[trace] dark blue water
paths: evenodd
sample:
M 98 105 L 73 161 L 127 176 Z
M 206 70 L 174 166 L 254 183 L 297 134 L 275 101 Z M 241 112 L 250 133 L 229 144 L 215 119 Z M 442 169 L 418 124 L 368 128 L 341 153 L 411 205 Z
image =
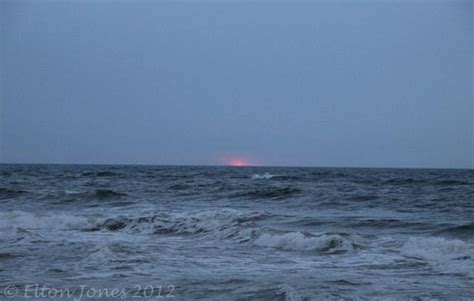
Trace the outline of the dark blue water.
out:
M 98 300 L 148 300 L 171 297 L 175 300 L 374 300 L 472 300 L 474 295 L 474 170 L 364 169 L 316 168 L 108 166 L 0 165 L 0 296 L 6 298 L 5 287 L 14 286 L 17 290 L 14 300 L 23 300 L 34 292 L 30 285 L 43 285 L 55 299 L 62 299 L 50 289 L 70 289 L 72 296 L 61 296 L 65 299 Z M 124 289 L 125 296 L 81 296 L 80 287 L 88 289 Z

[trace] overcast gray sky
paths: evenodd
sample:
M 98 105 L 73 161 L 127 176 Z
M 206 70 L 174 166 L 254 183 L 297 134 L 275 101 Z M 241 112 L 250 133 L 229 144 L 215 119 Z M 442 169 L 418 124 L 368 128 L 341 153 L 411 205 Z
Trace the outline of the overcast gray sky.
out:
M 473 168 L 473 30 L 472 25 L 473 9 L 471 1 L 218 1 L 1 1 L 1 83 L 1 162 L 66 163 L 199 164 L 223 164 L 236 159 L 259 165 Z

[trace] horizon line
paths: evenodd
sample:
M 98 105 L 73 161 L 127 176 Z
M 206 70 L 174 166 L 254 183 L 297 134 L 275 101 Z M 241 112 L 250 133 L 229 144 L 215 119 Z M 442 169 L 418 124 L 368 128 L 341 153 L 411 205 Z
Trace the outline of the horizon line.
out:
M 20 162 L 13 162 L 9 163 L 5 162 L 0 162 L 0 165 L 58 165 L 81 166 L 151 166 L 174 167 L 218 167 L 241 168 L 317 168 L 362 169 L 433 169 L 456 170 L 474 170 L 474 167 L 397 167 L 389 166 L 385 167 L 375 166 L 326 166 L 304 165 L 251 165 L 235 166 L 223 164 L 190 164 L 146 163 L 56 163 L 42 163 Z

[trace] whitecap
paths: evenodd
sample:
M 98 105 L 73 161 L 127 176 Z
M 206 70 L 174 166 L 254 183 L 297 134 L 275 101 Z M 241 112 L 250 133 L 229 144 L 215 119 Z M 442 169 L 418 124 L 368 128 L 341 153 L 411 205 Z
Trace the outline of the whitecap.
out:
M 276 176 L 277 175 L 273 175 L 267 172 L 261 175 L 259 174 L 253 174 L 251 177 L 251 179 L 255 180 L 270 179 Z
M 472 277 L 474 277 L 474 244 L 465 242 L 458 239 L 451 240 L 439 237 L 412 237 L 405 242 L 401 249 L 401 254 L 407 257 L 414 258 L 426 261 L 429 264 L 437 271 L 443 273 L 449 273 L 460 274 Z
M 311 291 L 306 289 L 304 290 L 299 290 L 289 285 L 285 284 L 279 288 L 278 294 L 282 294 L 284 295 L 286 300 L 289 301 L 301 301 L 318 300 L 322 300 L 321 295 L 317 295 Z
M 337 234 L 325 234 L 318 236 L 309 235 L 298 232 L 290 232 L 288 233 L 278 234 L 264 233 L 259 236 L 253 243 L 258 246 L 266 247 L 270 247 L 283 250 L 319 251 L 325 251 L 348 250 L 352 249 L 352 245 L 350 241 L 342 236 Z
M 89 219 L 85 217 L 62 214 L 35 214 L 23 211 L 12 211 L 10 212 L 0 212 L 0 229 L 4 230 L 18 227 L 29 230 L 40 230 L 63 229 L 79 229 L 89 224 Z
M 62 214 L 51 214 L 47 213 L 43 214 L 34 214 L 29 212 L 19 211 L 13 211 L 9 212 L 0 212 L 0 239 L 4 239 L 12 241 L 17 241 L 26 239 L 53 238 L 56 240 L 58 233 L 67 233 L 63 230 L 78 230 L 89 227 L 94 223 L 91 219 L 85 217 Z
M 153 233 L 158 235 L 175 234 L 209 234 L 215 237 L 221 237 L 248 240 L 248 232 L 253 229 L 257 220 L 268 218 L 271 215 L 263 212 L 243 211 L 232 209 L 220 209 L 216 210 L 203 210 L 188 212 L 179 212 L 172 214 L 161 213 L 141 215 L 137 217 L 127 216 L 119 216 L 100 221 L 92 228 L 95 230 L 115 230 L 143 233 Z

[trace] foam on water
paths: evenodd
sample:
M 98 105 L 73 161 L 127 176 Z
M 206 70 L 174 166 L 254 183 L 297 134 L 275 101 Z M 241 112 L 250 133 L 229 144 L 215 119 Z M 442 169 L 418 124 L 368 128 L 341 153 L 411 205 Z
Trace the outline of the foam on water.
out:
M 286 300 L 289 301 L 301 301 L 322 300 L 328 300 L 326 299 L 322 299 L 323 296 L 319 295 L 319 296 L 313 292 L 309 290 L 299 290 L 289 285 L 285 284 L 279 288 L 279 289 L 278 293 L 284 295 Z
M 137 216 L 118 216 L 113 218 L 101 219 L 88 230 L 116 230 L 154 234 L 201 234 L 211 234 L 218 237 L 225 237 L 234 235 L 245 227 L 255 227 L 255 221 L 265 219 L 272 215 L 264 212 L 249 211 L 245 211 L 224 208 L 216 210 L 202 210 L 187 212 L 163 213 L 162 212 L 141 214 Z
M 10 212 L 0 212 L 0 242 L 9 245 L 19 242 L 26 244 L 36 241 L 55 241 L 68 236 L 67 232 L 84 228 L 92 223 L 90 218 L 69 215 L 67 214 L 36 214 L 20 211 L 12 211 Z
M 53 233 L 60 230 L 95 231 L 124 231 L 128 233 L 139 233 L 161 235 L 177 234 L 196 235 L 204 235 L 243 242 L 252 242 L 254 246 L 269 247 L 284 250 L 330 252 L 351 250 L 353 248 L 350 239 L 337 234 L 324 234 L 317 236 L 311 233 L 293 232 L 282 233 L 278 231 L 259 227 L 255 222 L 269 218 L 271 215 L 267 213 L 229 209 L 169 214 L 162 213 L 150 214 L 143 214 L 136 216 L 118 216 L 114 218 L 88 218 L 63 214 L 50 214 L 38 215 L 26 212 L 18 211 L 7 213 L 0 213 L 0 230 L 3 235 L 10 233 L 12 229 L 20 229 L 34 233 Z
M 176 284 L 176 300 L 269 300 L 471 300 L 473 275 L 473 171 L 437 170 L 298 168 L 245 167 L 241 168 L 209 167 L 135 166 L 0 166 L 0 266 L 0 288 L 21 283 L 42 283 L 64 287 L 74 287 L 89 283 L 97 287 L 129 287 L 134 284 L 153 285 Z
M 9 212 L 0 212 L 0 233 L 7 233 L 10 229 L 19 228 L 30 230 L 42 230 L 40 231 L 49 230 L 74 229 L 80 229 L 86 227 L 92 223 L 91 219 L 86 217 L 55 213 L 53 214 L 45 213 L 47 214 L 37 214 L 21 211 L 13 211 Z
M 285 250 L 317 251 L 346 251 L 352 249 L 352 246 L 350 241 L 340 235 L 327 235 L 315 236 L 298 232 L 289 232 L 291 233 L 278 234 L 262 233 L 253 243 L 258 246 L 270 247 Z
M 407 257 L 420 259 L 429 263 L 437 272 L 446 273 L 462 274 L 467 276 L 474 277 L 474 244 L 456 239 L 450 240 L 439 237 L 412 237 L 405 242 L 401 249 L 401 253 Z
M 251 177 L 251 179 L 255 180 L 270 179 L 276 176 L 277 175 L 273 175 L 267 172 L 263 174 L 253 174 Z

